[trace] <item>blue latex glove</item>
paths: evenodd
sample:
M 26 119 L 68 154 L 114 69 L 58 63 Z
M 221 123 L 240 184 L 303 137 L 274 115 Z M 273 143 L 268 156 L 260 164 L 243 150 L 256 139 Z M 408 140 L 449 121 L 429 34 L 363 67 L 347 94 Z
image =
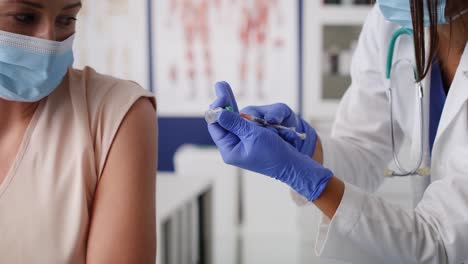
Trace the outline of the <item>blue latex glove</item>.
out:
M 263 106 L 250 106 L 241 110 L 240 112 L 262 118 L 271 124 L 282 125 L 288 127 L 296 127 L 297 132 L 306 134 L 307 136 L 305 140 L 300 139 L 297 134 L 290 130 L 279 129 L 278 132 L 283 138 L 296 147 L 296 149 L 307 156 L 312 157 L 315 151 L 318 137 L 316 131 L 305 121 L 294 113 L 294 111 L 288 106 L 285 104 L 280 103 L 276 104 Z
M 234 112 L 239 113 L 239 110 L 233 93 L 232 90 L 227 82 L 217 82 L 215 85 L 215 92 L 217 97 L 215 101 L 210 105 L 210 109 L 220 108 L 224 108 L 228 106 L 232 107 Z
M 269 176 L 289 185 L 290 187 L 310 201 L 316 200 L 321 194 L 325 188 L 333 173 L 316 162 L 309 157 L 297 151 L 297 149 L 287 142 L 274 131 L 254 124 L 240 117 L 237 111 L 237 105 L 231 89 L 227 83 L 223 82 L 216 84 L 216 93 L 218 97 L 214 103 L 209 107 L 212 109 L 219 107 L 223 108 L 229 105 L 234 107 L 235 111 L 230 111 L 224 110 L 218 114 L 218 122 L 213 124 L 208 125 L 208 129 L 222 156 L 224 161 L 228 164 Z

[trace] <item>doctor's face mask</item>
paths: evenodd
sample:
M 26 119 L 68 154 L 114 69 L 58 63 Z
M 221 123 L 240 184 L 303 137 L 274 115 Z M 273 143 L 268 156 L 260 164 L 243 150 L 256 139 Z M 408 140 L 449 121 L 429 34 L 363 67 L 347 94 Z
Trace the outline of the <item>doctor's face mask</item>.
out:
M 377 0 L 377 3 L 383 15 L 386 19 L 403 27 L 408 28 L 413 28 L 411 5 L 411 0 Z M 447 24 L 451 21 L 455 20 L 461 16 L 468 12 L 468 1 L 464 0 L 429 0 L 429 3 L 433 4 L 435 8 L 430 8 L 437 11 L 437 17 L 436 21 L 438 25 Z M 423 4 L 424 16 L 423 21 L 424 27 L 428 27 L 431 25 L 429 8 L 428 7 L 428 0 L 418 0 Z
M 65 76 L 69 67 L 73 64 L 74 59 L 72 50 L 74 38 L 76 17 L 81 7 L 81 0 L 47 0 L 21 1 L 0 0 L 0 98 L 10 101 L 27 102 L 37 102 L 51 94 L 59 85 Z
M 405 28 L 411 28 L 413 27 L 411 11 L 411 5 L 410 0 L 377 0 L 377 3 L 384 17 L 391 22 L 395 23 Z M 445 12 L 447 3 L 446 0 L 437 0 L 437 20 L 438 24 L 444 24 L 448 23 Z M 426 0 L 421 0 L 424 4 L 424 26 L 429 28 L 430 24 L 430 18 Z

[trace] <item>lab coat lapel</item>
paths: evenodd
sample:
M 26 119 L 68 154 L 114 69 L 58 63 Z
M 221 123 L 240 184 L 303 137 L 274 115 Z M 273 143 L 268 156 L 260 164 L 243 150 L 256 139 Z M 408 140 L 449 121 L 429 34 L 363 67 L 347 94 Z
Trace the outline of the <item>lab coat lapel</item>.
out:
M 441 118 L 436 139 L 437 140 L 444 132 L 448 128 L 450 124 L 455 118 L 462 107 L 468 99 L 468 44 L 463 54 L 458 68 L 447 98 Z

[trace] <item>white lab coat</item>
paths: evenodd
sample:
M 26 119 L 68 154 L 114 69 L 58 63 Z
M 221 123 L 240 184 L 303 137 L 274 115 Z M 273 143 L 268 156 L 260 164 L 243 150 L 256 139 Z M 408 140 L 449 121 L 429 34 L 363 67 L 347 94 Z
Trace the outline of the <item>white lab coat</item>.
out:
M 418 202 L 414 210 L 408 211 L 371 194 L 383 182 L 383 170 L 392 159 L 389 120 L 388 98 L 386 92 L 387 83 L 385 76 L 387 54 L 391 35 L 400 27 L 385 20 L 376 6 L 365 23 L 353 61 L 352 70 L 352 84 L 341 102 L 332 134 L 328 138 L 321 136 L 324 152 L 324 165 L 334 171 L 335 175 L 346 182 L 344 197 L 333 219 L 322 218 L 315 251 L 319 256 L 339 259 L 358 264 L 369 263 L 450 263 L 459 264 L 468 260 L 468 57 L 468 47 L 464 52 L 444 108 L 434 146 L 431 161 L 428 143 L 430 76 L 424 81 L 425 95 L 424 162 L 425 167 L 430 163 L 432 170 L 431 178 L 426 177 L 427 184 L 416 186 L 415 190 Z M 399 70 L 392 74 L 408 84 L 395 92 L 395 117 L 397 141 L 401 143 L 405 141 L 409 142 L 414 164 L 419 152 L 419 116 L 416 92 L 412 72 Z M 409 37 L 402 37 L 398 46 L 395 60 L 402 59 L 414 61 L 413 40 Z

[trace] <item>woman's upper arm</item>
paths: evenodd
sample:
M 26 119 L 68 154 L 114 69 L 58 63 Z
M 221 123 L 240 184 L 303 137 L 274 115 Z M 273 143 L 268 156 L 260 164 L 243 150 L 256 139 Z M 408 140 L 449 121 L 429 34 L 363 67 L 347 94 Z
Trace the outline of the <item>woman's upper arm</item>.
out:
M 87 263 L 155 263 L 156 251 L 156 208 L 155 204 L 157 160 L 157 125 L 154 107 L 150 100 L 142 98 L 135 103 L 126 115 L 116 135 L 111 148 L 94 197 L 93 208 L 90 226 L 87 251 Z

